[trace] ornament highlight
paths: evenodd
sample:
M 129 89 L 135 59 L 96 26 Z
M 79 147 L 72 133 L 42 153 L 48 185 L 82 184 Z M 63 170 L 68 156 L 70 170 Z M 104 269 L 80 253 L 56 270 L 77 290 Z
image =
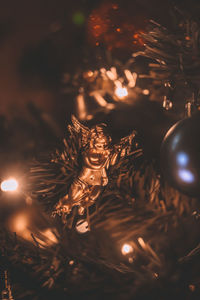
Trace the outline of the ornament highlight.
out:
M 199 140 L 200 132 L 200 113 L 196 113 L 196 114 L 177 123 L 168 131 L 163 141 L 161 148 L 161 166 L 163 174 L 165 178 L 170 184 L 172 186 L 184 194 L 194 197 L 200 195 L 200 138 Z

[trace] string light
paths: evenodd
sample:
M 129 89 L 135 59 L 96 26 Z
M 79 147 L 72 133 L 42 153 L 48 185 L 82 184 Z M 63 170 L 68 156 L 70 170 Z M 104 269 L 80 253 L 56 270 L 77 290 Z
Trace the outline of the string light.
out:
M 148 89 L 144 89 L 143 92 L 144 95 L 149 95 L 150 91 Z
M 122 99 L 128 96 L 128 92 L 127 88 L 123 87 L 117 87 L 115 90 L 115 94 L 118 98 Z
M 126 255 L 132 253 L 134 249 L 133 248 L 130 244 L 126 243 L 122 246 L 121 251 L 123 255 Z
M 58 240 L 56 236 L 57 235 L 57 231 L 53 228 L 48 227 L 44 229 L 38 228 L 38 226 L 34 225 L 33 222 L 33 217 L 30 210 L 24 210 L 20 212 L 13 215 L 12 215 L 8 221 L 8 227 L 10 231 L 14 232 L 20 237 L 30 242 L 33 242 L 33 237 L 34 235 L 34 240 L 37 241 L 38 245 L 41 247 L 51 246 L 58 243 Z
M 59 243 L 58 242 L 58 240 L 53 232 L 50 228 L 45 229 L 47 230 L 41 231 L 41 233 L 48 241 L 48 245 L 55 244 Z
M 17 190 L 18 188 L 18 183 L 16 179 L 12 178 L 5 180 L 1 183 L 1 190 L 4 192 L 13 192 Z

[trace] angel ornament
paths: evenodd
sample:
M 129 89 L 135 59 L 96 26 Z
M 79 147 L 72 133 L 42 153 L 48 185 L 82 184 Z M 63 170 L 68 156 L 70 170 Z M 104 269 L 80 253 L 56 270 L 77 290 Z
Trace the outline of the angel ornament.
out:
M 79 214 L 83 214 L 86 207 L 88 207 L 92 205 L 101 193 L 104 187 L 108 184 L 109 180 L 107 175 L 107 171 L 110 166 L 115 164 L 118 159 L 134 154 L 141 155 L 141 149 L 131 152 L 133 142 L 136 132 L 134 131 L 128 136 L 121 139 L 119 144 L 112 145 L 112 141 L 106 130 L 106 124 L 98 124 L 90 129 L 82 124 L 72 114 L 72 125 L 69 125 L 69 130 L 78 134 L 81 145 L 80 144 L 82 164 L 78 177 L 73 180 L 68 192 L 57 204 L 54 212 L 59 215 L 65 216 L 70 213 L 74 206 L 79 206 Z

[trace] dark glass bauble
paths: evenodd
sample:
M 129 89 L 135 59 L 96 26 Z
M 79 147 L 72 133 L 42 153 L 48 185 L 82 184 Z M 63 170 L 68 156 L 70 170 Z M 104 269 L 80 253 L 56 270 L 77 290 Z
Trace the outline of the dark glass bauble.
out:
M 163 140 L 161 147 L 161 166 L 162 172 L 166 181 L 168 181 L 170 185 L 184 194 L 192 197 L 196 197 L 200 195 L 200 113 L 197 113 L 191 117 L 185 119 L 180 121 L 170 128 Z

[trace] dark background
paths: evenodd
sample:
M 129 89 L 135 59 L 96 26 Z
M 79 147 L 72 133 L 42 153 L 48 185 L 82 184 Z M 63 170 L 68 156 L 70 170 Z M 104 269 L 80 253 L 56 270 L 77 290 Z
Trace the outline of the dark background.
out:
M 139 30 L 144 30 L 148 20 L 152 18 L 158 22 L 170 27 L 171 22 L 170 11 L 173 5 L 177 5 L 198 18 L 200 7 L 197 0 L 189 1 L 128 0 L 120 1 L 82 0 L 71 1 L 63 0 L 31 0 L 27 1 L 23 0 L 17 1 L 1 1 L 0 12 L 0 112 L 1 165 L 6 169 L 8 165 L 18 162 L 27 157 L 33 157 L 37 152 L 53 148 L 62 137 L 66 129 L 66 125 L 73 110 L 73 97 L 62 93 L 62 81 L 64 74 L 73 74 L 79 69 L 83 70 L 97 65 L 97 59 L 101 49 L 95 43 L 95 38 L 91 36 L 91 16 L 94 11 L 103 19 L 109 18 L 109 26 L 101 37 L 100 44 L 105 50 L 109 50 L 113 56 L 125 61 L 130 57 L 132 52 L 139 49 L 134 45 L 130 45 L 130 36 Z M 111 115 L 113 126 L 123 127 L 129 130 L 136 126 L 142 133 L 147 141 L 147 149 L 153 141 L 160 141 L 170 122 L 160 114 L 159 106 L 151 102 L 137 106 L 136 113 L 129 111 L 125 119 L 123 113 Z M 72 19 L 77 12 L 82 14 L 84 20 L 79 24 Z M 113 32 L 118 24 L 124 28 L 123 34 L 117 35 Z M 108 9 L 109 5 L 118 5 L 118 13 Z M 158 127 L 163 129 L 157 137 Z M 151 154 L 156 150 L 152 149 Z

